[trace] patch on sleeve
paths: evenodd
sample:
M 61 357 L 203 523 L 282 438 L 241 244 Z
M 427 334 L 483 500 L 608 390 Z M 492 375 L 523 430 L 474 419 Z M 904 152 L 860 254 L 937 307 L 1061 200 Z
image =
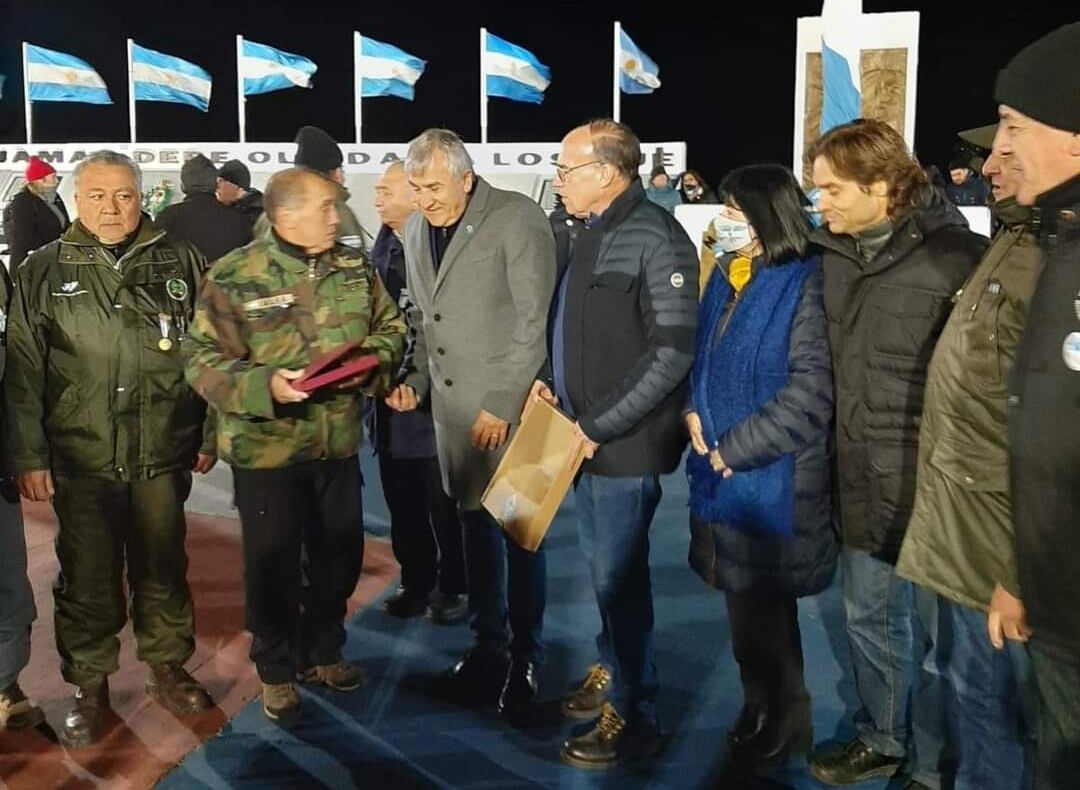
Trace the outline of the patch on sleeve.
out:
M 684 276 L 681 272 L 676 272 L 671 275 L 670 280 L 671 285 L 675 288 L 680 288 L 684 286 L 685 280 Z

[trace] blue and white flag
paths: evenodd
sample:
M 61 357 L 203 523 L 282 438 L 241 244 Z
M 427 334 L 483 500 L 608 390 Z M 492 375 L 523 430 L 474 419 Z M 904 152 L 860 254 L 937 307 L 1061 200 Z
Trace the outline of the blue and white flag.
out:
M 311 88 L 311 77 L 317 72 L 317 65 L 306 57 L 285 52 L 259 43 L 243 40 L 240 64 L 244 95 L 255 95 L 294 87 Z
M 385 96 L 399 97 L 410 101 L 414 100 L 414 86 L 423 73 L 426 65 L 425 61 L 392 45 L 362 36 L 358 56 L 358 73 L 361 79 L 360 94 L 362 98 Z
M 637 46 L 624 30 L 620 28 L 620 88 L 623 93 L 632 94 L 649 94 L 661 86 L 659 75 L 659 68 L 655 62 Z
M 823 95 L 820 131 L 823 135 L 831 129 L 860 117 L 861 113 L 861 47 L 858 39 L 859 19 L 861 12 L 861 0 L 824 0 L 822 10 L 822 75 Z
M 185 60 L 149 49 L 132 43 L 132 78 L 134 85 L 134 96 L 137 101 L 155 101 L 188 104 L 207 113 L 211 94 L 212 80 L 210 74 L 200 67 Z
M 551 75 L 550 69 L 539 61 L 534 54 L 525 49 L 510 43 L 488 32 L 486 38 L 486 92 L 488 96 L 502 97 L 515 101 L 542 104 L 544 91 L 550 85 Z
M 88 63 L 74 56 L 29 44 L 26 49 L 26 64 L 29 100 L 33 102 L 74 102 L 105 105 L 112 104 L 105 82 L 101 77 Z

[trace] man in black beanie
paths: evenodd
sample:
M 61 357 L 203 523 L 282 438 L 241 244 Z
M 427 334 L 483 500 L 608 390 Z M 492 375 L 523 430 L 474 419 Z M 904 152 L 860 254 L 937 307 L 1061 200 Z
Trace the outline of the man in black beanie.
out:
M 295 140 L 298 146 L 294 162 L 296 166 L 304 167 L 318 172 L 336 183 L 339 187 L 338 201 L 336 207 L 339 219 L 337 240 L 341 243 L 356 249 L 364 250 L 364 241 L 365 231 L 353 212 L 347 204 L 351 194 L 344 185 L 343 154 L 338 143 L 323 130 L 312 126 L 304 126 L 298 131 Z M 256 224 L 255 234 L 258 238 L 269 232 L 269 222 L 263 219 Z
M 216 168 L 205 156 L 198 154 L 186 161 L 181 170 L 181 187 L 185 195 L 184 201 L 167 207 L 157 217 L 154 223 L 174 239 L 189 242 L 205 256 L 208 262 L 215 261 L 231 251 L 247 244 L 253 240 L 251 225 L 244 218 L 220 203 L 215 197 L 218 175 Z
M 263 213 L 263 194 L 257 189 L 251 188 L 251 178 L 249 169 L 241 161 L 234 159 L 228 161 L 218 169 L 216 196 L 218 201 L 238 212 L 253 226 Z
M 1080 581 L 1080 22 L 1057 29 L 1019 52 L 999 74 L 995 89 L 1000 121 L 994 147 L 1013 158 L 1019 170 L 1018 203 L 1033 206 L 1033 221 L 1043 249 L 1044 269 L 1029 307 L 1029 317 L 1009 379 L 1010 477 L 1018 572 L 1018 589 L 998 589 L 990 605 L 989 628 L 1017 641 L 1028 641 L 1040 702 L 1035 784 L 1039 790 L 1064 790 L 1080 784 Z

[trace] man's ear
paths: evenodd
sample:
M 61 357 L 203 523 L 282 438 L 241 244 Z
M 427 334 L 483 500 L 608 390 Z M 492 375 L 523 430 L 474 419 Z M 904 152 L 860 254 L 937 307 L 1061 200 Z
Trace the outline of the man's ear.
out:
M 471 193 L 475 184 L 475 177 L 473 171 L 469 170 L 464 175 L 464 185 L 466 193 Z
M 883 181 L 874 181 L 869 187 L 869 194 L 873 197 L 880 198 L 884 198 L 888 197 L 889 189 L 887 182 Z

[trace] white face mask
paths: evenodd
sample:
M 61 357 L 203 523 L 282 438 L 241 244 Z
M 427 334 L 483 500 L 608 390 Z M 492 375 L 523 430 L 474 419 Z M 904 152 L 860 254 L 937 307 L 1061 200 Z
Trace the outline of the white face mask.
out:
M 744 221 L 731 218 L 724 215 L 719 215 L 712 221 L 713 233 L 715 239 L 714 250 L 724 253 L 734 252 L 750 245 L 753 241 L 753 236 L 750 225 Z

